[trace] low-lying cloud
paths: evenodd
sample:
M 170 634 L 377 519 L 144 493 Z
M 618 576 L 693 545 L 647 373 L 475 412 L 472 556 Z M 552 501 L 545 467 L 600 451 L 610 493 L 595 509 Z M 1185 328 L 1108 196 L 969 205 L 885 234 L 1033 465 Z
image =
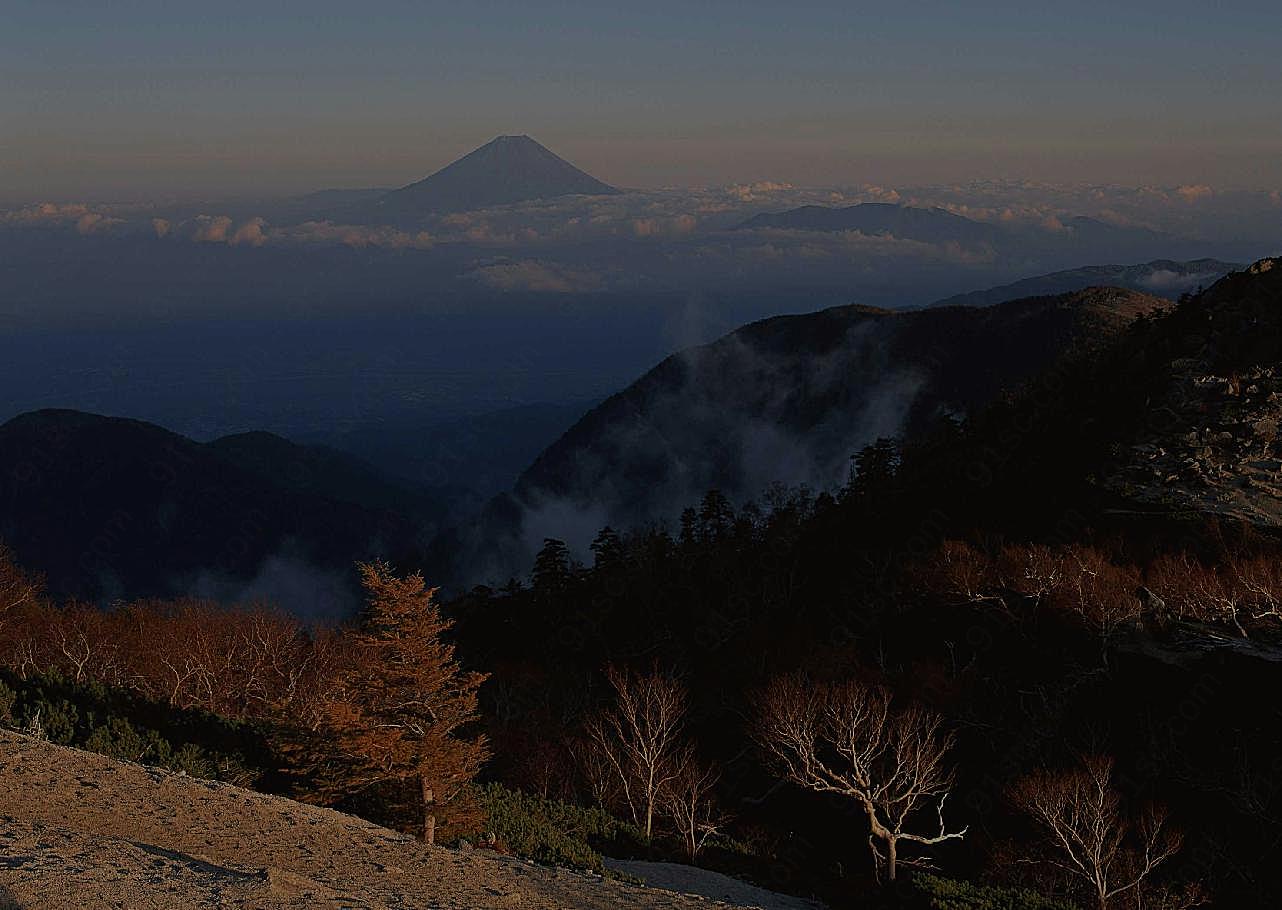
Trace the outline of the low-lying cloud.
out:
M 892 326 L 872 319 L 853 323 L 830 350 L 803 355 L 755 340 L 753 335 L 735 334 L 674 356 L 626 394 L 628 399 L 606 404 L 588 423 L 591 434 L 567 445 L 565 470 L 550 478 L 532 475 L 519 494 L 524 508 L 521 536 L 527 547 L 535 547 L 545 537 L 559 537 L 581 552 L 605 523 L 622 529 L 657 522 L 673 527 L 680 512 L 715 487 L 738 503 L 758 498 L 776 484 L 830 491 L 847 480 L 851 456 L 878 438 L 902 434 L 915 404 L 930 382 L 926 372 L 910 364 L 897 364 L 888 360 Z
M 231 235 L 233 222 L 231 218 L 227 216 L 198 215 L 194 220 L 194 230 L 191 236 L 195 242 L 220 243 L 226 243 Z
M 200 242 L 256 246 L 276 243 L 335 244 L 400 249 L 425 249 L 444 242 L 507 247 L 622 239 L 663 244 L 733 228 L 753 215 L 810 205 L 843 206 L 872 202 L 942 209 L 973 220 L 1053 235 L 1069 234 L 1071 218 L 1083 216 L 1114 224 L 1209 237 L 1224 233 L 1225 224 L 1234 224 L 1234 237 L 1253 230 L 1268 238 L 1282 190 L 1222 191 L 1203 183 L 1188 183 L 1170 187 L 1049 184 L 1035 181 L 979 181 L 965 184 L 890 187 L 871 183 L 836 187 L 800 187 L 784 181 L 763 180 L 752 183 L 623 193 L 616 196 L 571 196 L 440 215 L 425 214 L 415 226 L 346 223 L 327 220 L 293 221 L 287 209 L 265 205 L 257 212 L 187 212 L 85 203 L 40 203 L 0 212 L 0 225 L 68 225 L 86 234 L 128 228 L 134 222 L 162 237 L 177 236 Z
M 239 226 L 228 241 L 233 245 L 262 246 L 268 239 L 264 230 L 266 223 L 262 217 L 255 217 Z
M 1187 203 L 1194 203 L 1211 197 L 1214 193 L 1212 187 L 1202 184 L 1195 185 L 1182 185 L 1176 188 L 1175 193 Z
M 1164 269 L 1158 269 L 1138 281 L 1141 285 L 1154 291 L 1167 293 L 1191 290 L 1200 286 L 1208 286 L 1221 277 L 1220 272 L 1209 272 L 1186 274 Z
M 336 223 L 328 221 L 309 221 L 298 225 L 272 230 L 271 237 L 274 241 L 310 244 L 339 244 L 353 248 L 430 249 L 435 245 L 434 237 L 426 231 L 408 232 L 388 226 L 370 226 Z

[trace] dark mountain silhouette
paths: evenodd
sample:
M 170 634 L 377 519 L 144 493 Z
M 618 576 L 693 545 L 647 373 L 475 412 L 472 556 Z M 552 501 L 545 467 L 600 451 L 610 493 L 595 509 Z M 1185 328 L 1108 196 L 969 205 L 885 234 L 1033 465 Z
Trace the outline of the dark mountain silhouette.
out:
M 931 306 L 984 306 L 1027 297 L 1068 293 L 1092 286 L 1123 287 L 1172 299 L 1199 286 L 1209 286 L 1227 274 L 1244 267 L 1240 264 L 1205 258 L 1188 261 L 1162 259 L 1134 265 L 1097 265 L 1065 270 L 1021 280 L 1007 285 L 955 295 L 939 301 Z
M 431 504 L 415 494 L 400 494 L 350 457 L 293 444 L 269 434 L 246 434 L 203 445 L 151 424 L 72 411 L 47 410 L 24 414 L 0 426 L 0 534 L 27 567 L 45 573 L 53 592 L 92 599 L 236 591 L 272 566 L 288 565 L 292 572 L 327 571 L 349 577 L 352 560 L 413 551 L 423 531 L 422 517 Z M 270 593 L 270 583 L 251 586 L 256 593 Z
M 621 191 L 578 169 L 528 136 L 500 136 L 424 179 L 388 193 L 360 207 L 360 211 L 372 217 L 384 216 L 401 217 L 463 211 L 569 195 L 612 195 Z
M 586 415 L 522 475 L 515 494 L 528 508 L 565 515 L 581 509 L 589 519 L 622 527 L 666 517 L 714 487 L 737 499 L 757 496 L 773 482 L 829 488 L 845 480 L 851 455 L 881 436 L 913 436 L 945 415 L 965 416 L 1042 371 L 1065 352 L 1109 339 L 1138 315 L 1168 307 L 1169 301 L 1125 289 L 1094 288 L 1065 295 L 1021 300 L 985 308 L 956 307 L 896 312 L 858 306 L 839 307 L 807 315 L 774 318 L 751 324 L 711 344 L 678 353 Z
M 1101 244 L 1126 241 L 1149 241 L 1163 243 L 1170 243 L 1175 241 L 1174 235 L 1137 225 L 1115 224 L 1084 216 L 1077 216 L 1063 220 L 1063 230 L 1056 233 L 1083 244 Z
M 367 508 L 380 509 L 430 520 L 441 516 L 444 507 L 441 499 L 396 481 L 370 464 L 348 453 L 322 445 L 300 445 L 273 433 L 255 431 L 226 436 L 207 443 L 204 447 L 231 463 L 280 488 L 302 494 L 317 495 Z
M 449 504 L 457 514 L 469 507 L 477 508 L 494 495 L 510 488 L 529 463 L 599 400 L 560 404 L 548 403 L 515 406 L 441 422 L 426 422 L 420 419 L 385 420 L 365 422 L 328 438 L 327 442 L 417 489 L 430 488 L 436 502 Z
M 958 242 L 972 244 L 996 242 L 1007 234 L 1002 229 L 957 215 L 940 208 L 922 208 L 886 203 L 864 203 L 852 206 L 838 208 L 810 205 L 778 213 L 762 213 L 743 222 L 738 229 L 774 229 L 828 232 L 855 231 L 870 235 L 889 235 L 902 239 L 931 243 Z

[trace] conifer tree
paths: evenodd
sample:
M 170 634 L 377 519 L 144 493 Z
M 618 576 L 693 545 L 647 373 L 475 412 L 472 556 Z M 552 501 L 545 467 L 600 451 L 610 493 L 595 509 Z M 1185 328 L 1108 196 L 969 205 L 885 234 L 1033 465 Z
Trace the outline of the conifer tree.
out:
M 532 573 L 532 584 L 537 599 L 547 601 L 564 592 L 572 580 L 574 568 L 568 547 L 565 542 L 558 539 L 549 538 L 544 540 L 544 545 L 536 557 Z
M 466 728 L 477 720 L 477 693 L 485 675 L 462 670 L 454 656 L 454 646 L 441 638 L 453 624 L 442 617 L 435 601 L 436 589 L 428 589 L 419 573 L 397 578 L 385 563 L 375 562 L 358 566 L 369 601 L 360 626 L 353 634 L 351 659 L 325 703 L 320 733 L 326 742 L 327 759 L 317 763 L 317 782 L 324 796 L 335 799 L 358 794 L 376 786 L 390 785 L 406 804 L 394 808 L 421 812 L 423 838 L 433 843 L 438 811 L 457 814 L 460 797 L 488 756 L 484 737 L 466 735 Z
M 611 571 L 618 568 L 624 561 L 626 557 L 626 551 L 622 540 L 617 532 L 611 526 L 605 526 L 597 535 L 590 548 L 594 556 L 593 569 L 600 571 Z

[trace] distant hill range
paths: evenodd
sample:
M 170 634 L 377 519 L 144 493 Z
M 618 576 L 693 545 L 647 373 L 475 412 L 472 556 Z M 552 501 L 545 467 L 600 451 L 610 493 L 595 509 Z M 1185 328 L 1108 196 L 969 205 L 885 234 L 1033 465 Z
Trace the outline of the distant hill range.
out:
M 805 206 L 781 212 L 757 214 L 738 225 L 737 230 L 774 230 L 828 232 L 856 232 L 869 236 L 882 236 L 940 246 L 956 243 L 959 253 L 978 254 L 1013 264 L 1029 262 L 1089 261 L 1167 257 L 1194 258 L 1218 251 L 1220 247 L 1139 226 L 1116 225 L 1085 216 L 1066 218 L 1052 227 L 1032 224 L 1003 224 L 974 220 L 938 207 L 926 208 L 884 203 L 864 203 L 846 207 Z
M 825 232 L 857 231 L 869 235 L 885 235 L 928 243 L 955 241 L 971 243 L 994 243 L 1006 235 L 999 227 L 960 216 L 940 208 L 924 208 L 885 203 L 864 203 L 846 207 L 831 207 L 809 205 L 777 213 L 762 213 L 748 219 L 739 225 L 740 230 L 770 229 Z
M 1243 264 L 1204 258 L 1188 261 L 1161 259 L 1133 265 L 1097 265 L 1065 270 L 1025 279 L 1003 286 L 956 295 L 939 301 L 931 306 L 985 306 L 1025 297 L 1061 294 L 1092 286 L 1124 287 L 1174 299 L 1201 286 L 1209 286 L 1231 272 L 1244 268 Z
M 343 211 L 345 218 L 372 222 L 411 219 L 421 216 L 466 211 L 571 195 L 615 195 L 621 191 L 576 168 L 527 135 L 498 137 L 424 179 L 400 188 L 377 194 L 358 191 L 344 191 L 332 197 L 335 202 L 350 204 Z
M 24 414 L 0 426 L 0 539 L 11 545 L 21 565 L 45 574 L 53 592 L 96 600 L 195 593 L 221 597 L 289 597 L 303 612 L 334 613 L 344 609 L 353 560 L 414 554 L 431 531 L 437 505 L 425 496 L 399 487 L 353 457 L 320 447 L 300 446 L 268 433 L 243 434 L 201 444 L 151 424 L 72 411 L 47 410 Z
M 737 500 L 758 496 L 774 481 L 828 488 L 845 480 L 852 454 L 881 436 L 912 436 L 944 415 L 967 415 L 1046 369 L 1067 351 L 1105 342 L 1140 314 L 1163 310 L 1171 303 L 1154 295 L 1118 288 L 1093 288 L 1060 295 L 1019 300 L 982 308 L 957 306 L 904 312 L 849 305 L 806 315 L 773 318 L 749 325 L 711 344 L 676 354 L 586 415 L 523 474 L 515 491 L 530 523 L 543 511 L 560 518 L 580 512 L 599 523 L 624 527 L 667 518 L 714 487 Z

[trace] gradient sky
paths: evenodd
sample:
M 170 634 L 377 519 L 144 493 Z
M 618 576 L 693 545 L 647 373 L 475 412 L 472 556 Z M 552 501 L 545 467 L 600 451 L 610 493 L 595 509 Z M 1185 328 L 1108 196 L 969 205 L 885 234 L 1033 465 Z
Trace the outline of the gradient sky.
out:
M 1274 189 L 1282 186 L 1282 4 L 1265 0 L 1212 3 L 1188 0 L 1036 3 L 881 2 L 545 2 L 330 2 L 284 3 L 0 0 L 0 201 L 111 200 L 289 193 L 331 186 L 397 185 L 422 176 L 497 134 L 526 132 L 606 181 L 636 188 L 771 179 L 807 184 L 920 183 L 999 177 Z

